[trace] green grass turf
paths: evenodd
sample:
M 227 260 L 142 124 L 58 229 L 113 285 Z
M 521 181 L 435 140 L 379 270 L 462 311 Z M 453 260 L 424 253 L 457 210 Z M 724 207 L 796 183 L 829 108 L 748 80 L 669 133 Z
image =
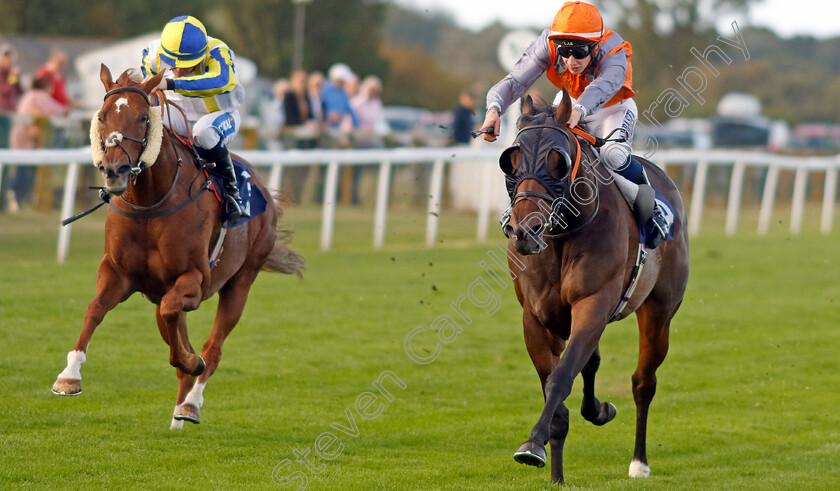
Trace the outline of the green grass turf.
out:
M 319 253 L 319 208 L 291 208 L 286 221 L 296 232 L 295 245 L 308 258 L 305 280 L 264 273 L 254 286 L 242 320 L 226 343 L 221 365 L 206 387 L 201 425 L 186 424 L 183 431 L 168 430 L 178 383 L 155 325 L 153 306 L 136 295 L 110 313 L 94 335 L 82 373 L 84 393 L 75 397 L 58 397 L 48 391 L 79 333 L 84 310 L 94 292 L 95 270 L 102 251 L 102 213 L 75 223 L 69 260 L 63 267 L 55 264 L 57 213 L 0 216 L 0 488 L 29 486 L 38 489 L 197 489 L 276 488 L 271 471 L 287 458 L 291 461 L 276 477 L 302 471 L 310 489 L 549 489 L 549 470 L 517 465 L 511 457 L 538 418 L 542 403 L 538 379 L 527 355 L 521 335 L 521 310 L 510 288 L 497 287 L 501 305 L 491 317 L 468 302 L 463 307 L 473 322 L 428 365 L 413 363 L 403 350 L 404 337 L 417 326 L 429 327 L 479 276 L 494 284 L 478 265 L 494 243 L 474 245 L 475 224 L 472 215 L 443 214 L 439 248 L 424 250 L 425 215 L 411 209 L 391 209 L 386 249 L 370 251 L 372 209 L 339 209 L 334 252 Z M 573 419 L 565 453 L 567 485 L 572 488 L 613 489 L 829 489 L 840 484 L 840 429 L 836 412 L 840 398 L 840 297 L 838 235 L 818 237 L 810 227 L 802 237 L 788 237 L 781 223 L 767 239 L 750 232 L 726 240 L 712 232 L 692 241 L 692 273 L 685 300 L 672 325 L 670 354 L 658 372 L 659 388 L 651 410 L 647 448 L 652 471 L 648 480 L 630 480 L 626 473 L 632 454 L 635 412 L 629 381 L 638 352 L 634 317 L 609 326 L 601 342 L 602 362 L 596 384 L 598 397 L 616 403 L 619 416 L 605 427 L 594 427 L 579 416 L 580 380 L 568 400 Z M 393 398 L 374 419 L 363 419 L 356 413 L 355 400 L 387 369 L 406 383 L 405 391 L 386 381 Z M 319 475 L 295 461 L 294 450 L 314 449 L 316 437 L 329 431 L 339 436 L 343 452 L 331 462 L 309 454 L 312 463 L 324 466 Z M 198 347 L 208 336 L 215 308 L 213 299 L 189 316 L 191 341 Z M 353 438 L 330 428 L 333 421 L 347 426 L 346 409 L 352 411 L 359 435 Z M 415 337 L 415 352 L 427 357 L 434 346 L 428 331 Z M 707 210 L 704 222 L 715 219 L 715 211 Z

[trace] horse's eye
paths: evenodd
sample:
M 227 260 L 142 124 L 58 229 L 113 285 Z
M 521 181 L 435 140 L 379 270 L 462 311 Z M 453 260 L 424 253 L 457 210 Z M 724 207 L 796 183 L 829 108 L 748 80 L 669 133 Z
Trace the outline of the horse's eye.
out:
M 148 120 L 149 119 L 148 115 L 144 114 L 143 116 L 142 114 L 141 121 L 145 121 L 144 122 Z

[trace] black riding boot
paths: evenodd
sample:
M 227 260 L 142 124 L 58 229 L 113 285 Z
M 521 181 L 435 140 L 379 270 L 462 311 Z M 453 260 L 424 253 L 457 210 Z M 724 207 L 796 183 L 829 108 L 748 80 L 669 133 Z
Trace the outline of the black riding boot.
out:
M 216 146 L 210 149 L 202 149 L 202 157 L 215 163 L 217 167 L 214 172 L 219 175 L 224 179 L 225 208 L 228 221 L 233 222 L 248 215 L 242 202 L 236 183 L 236 176 L 234 167 L 230 157 L 230 153 L 226 146 L 221 141 Z
M 666 238 L 671 227 L 671 222 L 667 219 L 660 203 L 655 200 L 655 192 L 651 185 L 643 166 L 631 156 L 625 166 L 617 171 L 619 175 L 626 178 L 639 186 L 639 189 L 634 207 L 634 214 L 636 214 L 637 221 L 641 223 L 645 222 L 650 217 L 662 240 Z

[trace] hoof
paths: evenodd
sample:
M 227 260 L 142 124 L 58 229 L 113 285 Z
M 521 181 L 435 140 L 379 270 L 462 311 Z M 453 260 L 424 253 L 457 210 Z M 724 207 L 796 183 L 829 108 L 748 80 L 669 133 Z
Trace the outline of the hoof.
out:
M 51 389 L 52 392 L 58 395 L 63 395 L 68 396 L 77 395 L 82 392 L 81 381 L 80 379 L 73 379 L 58 377 Z
M 203 359 L 200 355 L 197 355 L 198 361 L 197 367 L 196 367 L 195 371 L 189 373 L 189 375 L 197 377 L 203 373 L 206 367 L 206 365 Z
M 597 426 L 601 426 L 611 421 L 615 418 L 617 411 L 616 407 L 612 403 L 608 402 L 601 402 L 601 409 L 598 417 L 593 420 L 589 420 L 595 425 Z
M 534 466 L 541 468 L 545 466 L 546 462 L 546 455 L 545 446 L 529 440 L 522 444 L 518 451 L 514 455 L 514 459 L 518 462 L 522 464 Z
M 200 408 L 194 404 L 190 403 L 184 403 L 177 407 L 172 419 L 179 421 L 188 421 L 192 423 L 199 424 L 200 422 Z
M 629 477 L 634 478 L 645 478 L 649 477 L 650 473 L 650 468 L 647 464 L 642 462 L 638 460 L 633 460 L 629 467 Z

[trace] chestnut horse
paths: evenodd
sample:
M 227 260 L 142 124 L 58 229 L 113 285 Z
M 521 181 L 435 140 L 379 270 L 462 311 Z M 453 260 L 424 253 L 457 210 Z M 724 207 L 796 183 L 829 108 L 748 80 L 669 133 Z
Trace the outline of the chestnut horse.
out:
M 170 347 L 169 363 L 177 369 L 179 388 L 171 428 L 181 428 L 184 420 L 199 424 L 205 384 L 218 366 L 224 341 L 241 317 L 251 285 L 261 270 L 299 274 L 303 266 L 302 258 L 285 246 L 286 232 L 276 230 L 280 207 L 267 206 L 265 212 L 236 227 L 225 229 L 223 249 L 214 266 L 210 264 L 209 255 L 222 231 L 221 206 L 213 192 L 207 192 L 207 180 L 191 149 L 162 125 L 161 108 L 151 106 L 149 93 L 159 83 L 163 72 L 144 83 L 135 82 L 128 70 L 114 83 L 107 67 L 102 64 L 100 78 L 107 92 L 102 107 L 92 122 L 91 134 L 94 162 L 105 181 L 104 190 L 113 197 L 106 220 L 104 256 L 97 270 L 96 295 L 87 308 L 81 333 L 52 389 L 55 394 L 72 395 L 81 393 L 81 369 L 93 332 L 107 313 L 138 291 L 156 305 L 157 324 L 162 338 Z M 217 292 L 219 299 L 215 322 L 200 356 L 195 353 L 188 337 L 186 315 Z M 275 202 L 251 166 L 247 165 L 252 189 L 263 194 L 269 204 Z
M 634 290 L 628 288 L 640 253 L 640 233 L 630 209 L 605 166 L 581 153 L 583 148 L 567 128 L 571 105 L 567 93 L 558 107 L 536 107 L 530 97 L 524 100 L 517 141 L 499 157 L 512 201 L 511 216 L 504 229 L 509 238 L 509 267 L 515 275 L 515 290 L 522 307 L 525 344 L 541 381 L 545 402 L 543 410 L 528 439 L 513 456 L 518 462 L 543 468 L 546 462 L 545 444 L 550 442 L 552 482 L 563 483 L 562 453 L 569 426 L 569 411 L 564 403 L 570 393 L 575 377 L 581 372 L 583 381 L 582 417 L 599 426 L 615 417 L 615 407 L 594 397 L 594 378 L 600 362 L 599 340 L 608 323 L 636 312 L 639 328 L 639 361 L 631 383 L 637 410 L 635 448 L 629 472 L 631 477 L 649 476 L 646 452 L 646 429 L 648 410 L 656 389 L 656 369 L 664 361 L 668 348 L 670 322 L 682 302 L 687 283 L 689 258 L 684 212 L 679 192 L 664 172 L 646 160 L 643 164 L 655 188 L 673 205 L 675 217 L 674 237 L 648 252 Z M 621 300 L 632 290 L 629 300 Z

